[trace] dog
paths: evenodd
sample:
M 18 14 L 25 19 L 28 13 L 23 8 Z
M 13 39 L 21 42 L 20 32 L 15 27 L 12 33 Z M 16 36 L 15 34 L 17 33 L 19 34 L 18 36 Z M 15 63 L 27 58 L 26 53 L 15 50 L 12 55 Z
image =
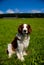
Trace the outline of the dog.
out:
M 16 54 L 19 60 L 20 59 L 22 61 L 24 61 L 24 57 L 22 56 L 27 55 L 26 51 L 24 50 L 29 46 L 30 38 L 30 34 L 32 31 L 31 26 L 27 24 L 21 24 L 18 28 L 18 32 L 15 37 L 13 41 L 12 42 L 8 44 L 7 52 L 9 57 L 10 58 L 12 54 L 16 53 Z

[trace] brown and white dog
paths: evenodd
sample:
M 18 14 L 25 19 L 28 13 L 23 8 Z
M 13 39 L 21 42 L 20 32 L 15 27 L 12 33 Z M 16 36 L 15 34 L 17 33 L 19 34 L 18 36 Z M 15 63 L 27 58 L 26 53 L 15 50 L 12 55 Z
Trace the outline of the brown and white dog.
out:
M 12 42 L 8 44 L 8 49 L 7 50 L 9 57 L 10 58 L 13 53 L 17 53 L 16 54 L 19 60 L 20 59 L 22 61 L 24 61 L 24 57 L 22 56 L 27 55 L 26 50 L 25 52 L 25 48 L 27 48 L 29 44 L 30 40 L 30 35 L 28 34 L 30 34 L 32 30 L 30 26 L 31 25 L 25 24 L 21 24 L 18 29 L 18 34 L 17 32 L 16 36 Z

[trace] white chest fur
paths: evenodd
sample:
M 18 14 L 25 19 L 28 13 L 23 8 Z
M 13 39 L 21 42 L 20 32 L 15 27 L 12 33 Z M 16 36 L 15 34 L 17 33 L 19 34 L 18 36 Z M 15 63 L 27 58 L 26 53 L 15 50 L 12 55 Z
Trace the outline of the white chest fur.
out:
M 30 37 L 29 37 L 23 41 L 23 44 L 25 48 L 27 48 L 29 44 Z
M 28 47 L 30 38 L 30 36 L 23 38 L 21 35 L 17 37 L 21 39 L 16 41 L 18 42 L 18 48 L 21 52 L 22 49 L 23 52 L 23 49 Z

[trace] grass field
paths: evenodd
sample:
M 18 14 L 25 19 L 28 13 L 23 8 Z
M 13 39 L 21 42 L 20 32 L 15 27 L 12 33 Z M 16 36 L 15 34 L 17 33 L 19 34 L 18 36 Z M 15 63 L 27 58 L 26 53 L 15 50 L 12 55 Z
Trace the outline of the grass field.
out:
M 44 65 L 44 18 L 30 18 L 24 19 L 26 18 L 19 19 L 15 18 L 17 19 L 11 18 L 3 18 L 5 19 L 0 19 L 0 65 Z M 8 59 L 8 57 L 6 53 L 7 45 L 7 44 L 11 42 L 15 36 L 17 32 L 17 30 L 18 26 L 22 23 L 26 23 L 31 25 L 32 29 L 32 35 L 31 33 L 30 37 L 31 35 L 30 44 L 27 50 L 28 51 L 28 55 L 26 57 L 25 55 L 25 60 L 26 61 L 22 62 L 16 58 L 16 55 L 14 55 L 10 58 L 12 59 Z

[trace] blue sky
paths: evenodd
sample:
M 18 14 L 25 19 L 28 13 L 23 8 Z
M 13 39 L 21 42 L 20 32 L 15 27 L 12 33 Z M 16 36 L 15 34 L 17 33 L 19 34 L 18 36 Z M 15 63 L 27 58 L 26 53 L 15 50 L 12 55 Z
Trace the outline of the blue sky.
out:
M 44 12 L 44 0 L 0 0 L 0 12 L 8 13 L 9 12 L 13 12 L 11 13 L 16 12 L 22 12 L 20 13 L 24 12 L 28 12 L 26 13 L 31 12 Z

